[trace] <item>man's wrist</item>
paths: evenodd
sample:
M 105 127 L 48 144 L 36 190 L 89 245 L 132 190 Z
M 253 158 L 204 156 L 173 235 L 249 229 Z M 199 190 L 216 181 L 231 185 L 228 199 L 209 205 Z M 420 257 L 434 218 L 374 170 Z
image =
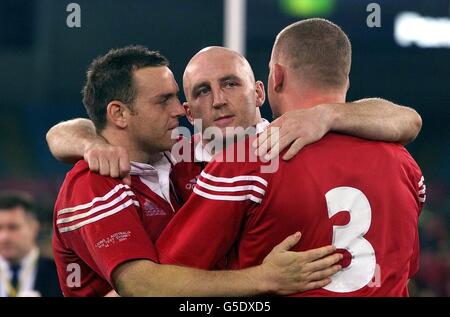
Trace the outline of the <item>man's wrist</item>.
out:
M 320 107 L 323 113 L 324 119 L 326 123 L 327 132 L 328 131 L 339 131 L 342 113 L 341 109 L 343 104 L 339 104 L 335 103 L 337 104 L 325 104 L 317 106 Z
M 91 138 L 84 138 L 82 141 L 82 147 L 83 151 L 82 156 L 85 156 L 89 150 L 93 149 L 94 148 L 99 145 L 106 145 L 107 143 L 105 139 L 102 137 L 97 135 Z
M 251 278 L 250 283 L 254 285 L 257 294 L 272 294 L 276 293 L 277 286 L 267 267 L 268 263 L 264 263 L 257 266 L 248 269 L 248 273 Z

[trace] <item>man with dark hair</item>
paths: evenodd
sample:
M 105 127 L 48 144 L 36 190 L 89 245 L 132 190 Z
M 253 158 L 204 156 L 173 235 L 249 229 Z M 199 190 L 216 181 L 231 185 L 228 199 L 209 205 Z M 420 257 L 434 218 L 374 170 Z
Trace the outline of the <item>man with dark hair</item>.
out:
M 148 67 L 156 67 L 169 66 L 168 60 L 158 52 L 148 51 L 144 46 L 130 46 L 122 49 L 111 50 L 108 54 L 99 57 L 93 61 L 88 70 L 86 83 L 82 91 L 83 99 L 83 103 L 98 132 L 100 132 L 106 127 L 106 106 L 112 98 L 130 106 L 131 108 L 136 97 L 136 90 L 134 84 L 133 71 Z
M 24 193 L 16 192 L 2 192 L 0 195 L 0 297 L 14 297 L 18 296 L 22 297 L 33 296 L 61 296 L 54 262 L 50 259 L 40 256 L 36 241 L 39 229 L 39 223 L 35 213 L 35 204 L 32 198 Z
M 185 113 L 177 97 L 178 87 L 166 62 L 159 54 L 140 47 L 127 47 L 112 51 L 94 61 L 88 73 L 84 97 L 85 105 L 90 116 L 96 116 L 96 126 L 101 136 L 113 145 L 121 145 L 128 151 L 131 164 L 131 182 L 130 186 L 116 179 L 92 173 L 86 161 L 79 161 L 66 176 L 55 204 L 53 248 L 62 290 L 66 296 L 104 296 L 114 288 L 119 295 L 132 296 L 159 295 L 235 296 L 268 293 L 286 294 L 322 286 L 330 281 L 326 278 L 340 269 L 335 264 L 341 255 L 329 255 L 335 251 L 329 246 L 299 253 L 287 251 L 300 239 L 298 235 L 291 235 L 272 251 L 261 265 L 241 271 L 204 271 L 184 267 L 158 264 L 158 257 L 154 244 L 160 233 L 179 208 L 179 202 L 169 179 L 171 166 L 170 149 L 176 140 L 171 138 L 172 131 L 178 127 L 178 118 Z M 109 81 L 118 83 L 124 73 L 130 73 L 131 85 L 124 84 L 123 95 L 107 88 Z M 89 98 L 99 92 L 100 98 Z M 102 115 L 106 123 L 102 126 Z M 127 94 L 125 87 L 131 88 Z
M 424 179 L 419 167 L 407 151 L 400 144 L 370 141 L 338 134 L 330 133 L 321 140 L 306 147 L 290 161 L 281 161 L 278 170 L 273 173 L 263 173 L 264 162 L 249 159 L 245 162 L 227 161 L 241 145 L 231 146 L 208 165 L 202 173 L 190 198 L 161 234 L 157 244 L 161 263 L 177 263 L 200 268 L 215 268 L 226 257 L 228 261 L 228 268 L 241 269 L 260 263 L 264 254 L 289 232 L 299 229 L 304 234 L 301 242 L 293 249 L 304 250 L 331 243 L 344 254 L 343 269 L 331 277 L 332 282 L 322 288 L 299 293 L 298 296 L 407 296 L 407 281 L 418 269 L 418 217 L 425 198 Z M 270 104 L 275 115 L 281 115 L 291 110 L 318 107 L 322 104 L 344 104 L 349 83 L 351 47 L 348 38 L 337 25 L 322 19 L 308 19 L 291 25 L 281 31 L 276 40 L 269 65 L 268 92 Z M 242 141 L 248 148 L 252 138 Z

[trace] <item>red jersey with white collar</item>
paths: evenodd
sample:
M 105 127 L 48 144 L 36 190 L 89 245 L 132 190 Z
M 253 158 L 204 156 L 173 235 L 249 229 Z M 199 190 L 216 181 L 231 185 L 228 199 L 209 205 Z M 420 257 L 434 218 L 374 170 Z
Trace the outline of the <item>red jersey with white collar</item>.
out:
M 53 250 L 61 288 L 65 296 L 103 296 L 112 290 L 111 272 L 120 264 L 130 260 L 139 259 L 147 259 L 154 262 L 158 262 L 158 257 L 154 244 L 163 229 L 173 216 L 175 210 L 179 207 L 171 192 L 171 200 L 172 206 L 165 200 L 155 193 L 145 184 L 140 176 L 132 176 L 132 186 L 125 185 L 117 179 L 102 176 L 89 171 L 88 164 L 84 161 L 79 161 L 67 175 L 61 188 L 55 204 L 54 219 Z

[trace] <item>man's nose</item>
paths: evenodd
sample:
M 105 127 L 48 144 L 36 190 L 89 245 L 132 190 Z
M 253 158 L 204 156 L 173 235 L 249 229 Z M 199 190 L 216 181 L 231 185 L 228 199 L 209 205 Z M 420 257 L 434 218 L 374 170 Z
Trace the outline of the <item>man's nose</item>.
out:
M 172 116 L 175 117 L 182 117 L 186 115 L 186 112 L 184 108 L 179 100 L 175 103 L 173 112 Z
M 223 93 L 222 89 L 218 88 L 213 91 L 213 108 L 219 108 L 225 105 L 226 103 L 226 98 L 224 92 Z

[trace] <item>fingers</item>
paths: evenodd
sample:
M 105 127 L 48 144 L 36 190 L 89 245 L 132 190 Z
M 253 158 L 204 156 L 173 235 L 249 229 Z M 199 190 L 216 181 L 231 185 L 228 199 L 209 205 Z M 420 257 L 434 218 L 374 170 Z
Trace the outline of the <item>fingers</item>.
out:
M 281 128 L 281 118 L 277 118 L 279 119 L 274 120 L 263 132 L 259 134 L 257 138 L 252 144 L 252 146 L 257 149 L 259 144 L 263 144 L 269 138 L 272 131 L 272 130 Z
M 128 158 L 128 154 L 126 152 L 124 153 L 126 154 L 119 158 L 120 173 L 120 177 L 122 177 L 122 181 L 126 184 L 130 186 L 131 186 L 131 178 L 130 174 L 131 168 L 130 162 Z
M 297 232 L 289 236 L 280 243 L 273 248 L 273 251 L 285 251 L 289 250 L 293 247 L 299 242 L 301 238 L 301 233 L 299 232 Z
M 123 178 L 125 183 L 131 183 L 130 172 L 131 168 L 128 153 L 125 149 L 119 146 L 114 146 L 107 144 L 94 144 L 85 154 L 85 159 L 88 163 L 91 171 L 101 174 L 103 176 L 109 176 L 113 178 Z
M 130 161 L 128 157 L 128 153 L 125 151 L 119 156 L 119 160 L 120 176 L 124 178 L 125 178 L 129 176 L 131 169 Z
M 310 282 L 306 284 L 303 290 L 305 291 L 308 290 L 316 289 L 325 287 L 327 285 L 333 281 L 329 278 L 327 278 L 322 280 Z
M 304 141 L 302 138 L 299 138 L 291 145 L 289 149 L 283 156 L 283 160 L 285 160 L 287 161 L 294 157 L 301 149 L 305 146 Z
M 269 126 L 268 128 L 263 131 L 263 132 L 259 134 L 255 140 L 253 141 L 252 146 L 257 149 L 260 147 L 258 146 L 266 142 L 267 138 L 267 133 L 268 135 Z
M 328 278 L 337 273 L 342 267 L 339 265 L 333 265 L 333 266 L 323 270 L 316 272 L 312 273 L 309 277 L 311 281 L 316 281 Z
M 118 178 L 120 175 L 120 173 L 119 160 L 111 160 L 109 161 L 110 173 L 110 177 L 114 178 Z
M 110 174 L 110 165 L 108 160 L 104 159 L 99 159 L 99 171 L 100 175 L 105 176 L 109 176 Z
M 253 144 L 256 149 L 255 154 L 261 158 L 263 158 L 267 153 L 269 151 L 270 145 L 269 143 L 271 130 L 270 129 L 266 129 L 266 130 L 262 132 L 254 142 Z
M 272 128 L 269 128 L 259 135 L 257 139 L 253 142 L 253 146 L 258 148 L 254 153 L 264 160 L 269 160 L 278 155 L 280 151 L 279 147 L 280 139 L 283 137 L 280 134 L 280 130 L 277 126 Z
M 343 255 L 339 253 L 338 253 L 326 257 L 321 259 L 305 265 L 307 270 L 312 272 L 317 271 L 323 270 L 328 268 L 340 261 L 343 257 Z
M 310 250 L 303 252 L 301 252 L 302 257 L 305 262 L 312 262 L 322 258 L 335 252 L 335 247 L 331 245 L 319 248 Z
M 89 166 L 89 169 L 93 172 L 98 173 L 100 168 L 99 166 L 99 162 L 97 158 L 95 157 L 88 156 L 86 159 Z

